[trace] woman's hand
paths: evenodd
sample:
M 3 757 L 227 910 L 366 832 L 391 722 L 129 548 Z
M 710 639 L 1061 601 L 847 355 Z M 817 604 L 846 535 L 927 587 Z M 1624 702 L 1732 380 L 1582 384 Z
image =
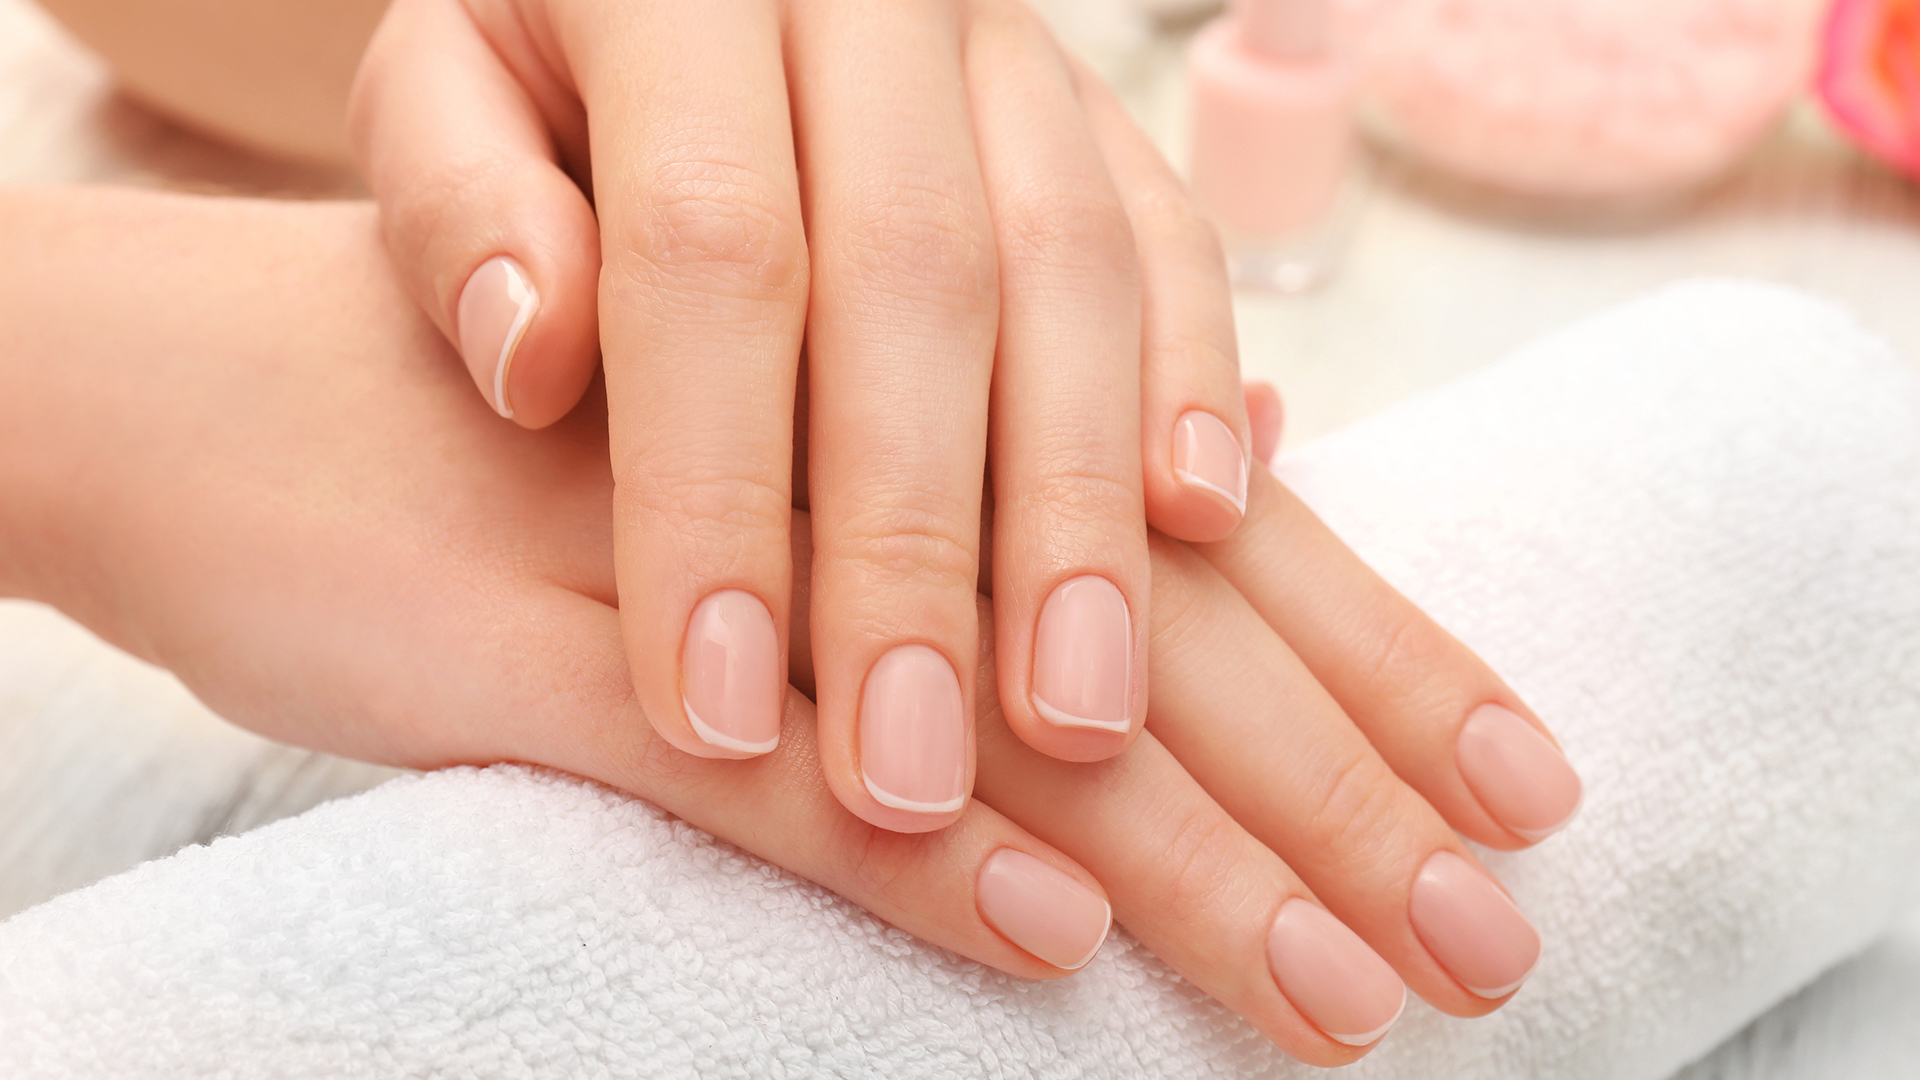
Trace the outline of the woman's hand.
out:
M 698 757 L 752 757 L 775 745 L 788 632 L 795 395 L 802 390 L 816 598 L 811 615 L 823 763 L 832 789 L 860 817 L 899 831 L 929 831 L 955 820 L 971 787 L 982 483 L 991 466 L 998 689 L 1014 731 L 1044 753 L 1083 762 L 1116 755 L 1143 728 L 1149 606 L 1147 524 L 1188 541 L 1224 538 L 1244 512 L 1248 437 L 1225 282 L 1210 230 L 1104 89 L 1065 59 L 1043 26 L 1018 0 L 714 0 L 697 4 L 577 0 L 397 0 L 369 50 L 354 96 L 354 135 L 407 288 L 462 355 L 487 401 L 520 424 L 537 429 L 568 413 L 604 362 L 614 464 L 617 582 L 635 691 L 643 712 L 667 740 Z
M 810 703 L 789 691 L 780 747 L 748 762 L 683 756 L 645 725 L 629 685 L 614 595 L 611 473 L 598 409 L 533 433 L 493 422 L 433 330 L 400 295 L 365 207 L 255 204 L 106 192 L 20 193 L 0 198 L 0 234 L 37 258 L 0 263 L 0 321 L 16 329 L 0 362 L 1 581 L 64 609 L 115 643 L 170 668 L 221 713 L 277 739 L 416 768 L 514 759 L 549 765 L 613 784 L 818 882 L 922 938 L 1020 976 L 1055 977 L 1083 962 L 1105 933 L 1108 909 L 1159 955 L 1297 1057 L 1324 1065 L 1354 1060 L 1400 1008 L 1402 982 L 1457 1016 L 1491 1011 L 1534 964 L 1540 941 L 1452 830 L 1510 848 L 1558 821 L 1539 793 L 1578 796 L 1578 782 L 1529 718 L 1474 734 L 1490 704 L 1526 716 L 1510 690 L 1349 556 L 1325 557 L 1321 576 L 1275 574 L 1271 554 L 1338 543 L 1261 470 L 1254 473 L 1245 540 L 1196 552 L 1156 538 L 1150 652 L 1158 692 L 1149 731 L 1127 755 L 1096 764 L 1066 764 L 1027 747 L 996 709 L 990 670 L 977 690 L 981 795 L 943 831 L 910 836 L 878 828 L 847 813 L 821 780 Z M 791 671 L 809 684 L 808 642 L 794 640 Z

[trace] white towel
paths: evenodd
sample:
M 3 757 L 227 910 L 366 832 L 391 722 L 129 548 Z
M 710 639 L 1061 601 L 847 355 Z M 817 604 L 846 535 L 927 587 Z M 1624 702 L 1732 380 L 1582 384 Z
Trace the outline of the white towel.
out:
M 1842 314 L 1792 292 L 1753 284 L 1680 286 L 1543 342 L 1481 375 L 1411 402 L 1291 456 L 1279 470 L 1377 566 L 1501 669 L 1556 730 L 1589 784 L 1583 816 L 1536 852 L 1489 857 L 1543 933 L 1545 958 L 1519 997 L 1493 1018 L 1455 1021 L 1416 1004 L 1355 1078 L 1660 1078 L 1886 928 L 1906 902 L 1920 839 L 1920 379 Z M 0 925 L 0 1076 L 804 1077 L 1292 1077 L 1306 1074 L 1120 933 L 1084 973 L 1055 983 L 1023 983 L 918 944 L 832 896 L 616 793 L 554 774 L 500 767 L 409 778 L 242 836 L 186 851 L 49 902 Z

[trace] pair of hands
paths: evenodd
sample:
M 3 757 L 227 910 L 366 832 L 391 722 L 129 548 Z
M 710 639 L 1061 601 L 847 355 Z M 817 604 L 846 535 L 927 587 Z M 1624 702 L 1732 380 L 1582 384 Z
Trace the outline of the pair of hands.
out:
M 0 198 L 0 233 L 37 257 L 0 264 L 0 322 L 17 329 L 0 361 L 2 584 L 60 606 L 120 646 L 171 669 L 221 713 L 276 739 L 414 768 L 517 759 L 565 769 L 646 797 L 688 821 L 826 886 L 919 937 L 1020 976 L 1052 978 L 1085 961 L 1106 932 L 1107 909 L 1159 956 L 1298 1058 L 1329 1066 L 1358 1058 L 1398 1012 L 1406 985 L 1446 1012 L 1471 1017 L 1494 1009 L 1534 965 L 1539 939 L 1455 832 L 1499 848 L 1518 848 L 1569 817 L 1578 783 L 1512 692 L 1466 650 L 1379 580 L 1263 469 L 1253 469 L 1246 518 L 1230 540 L 1198 547 L 1150 539 L 1153 602 L 1146 651 L 1156 694 L 1147 730 L 1127 754 L 1089 765 L 1064 762 L 1028 747 L 999 708 L 990 666 L 972 689 L 981 763 L 977 793 L 946 830 L 903 835 L 850 814 L 822 779 L 808 641 L 794 635 L 779 748 L 747 761 L 708 760 L 680 753 L 647 724 L 630 680 L 617 594 L 608 423 L 597 399 L 540 432 L 501 423 L 474 394 L 440 335 L 402 294 L 367 206 L 263 204 L 114 192 L 47 192 Z M 809 604 L 804 575 L 790 602 L 803 629 Z
M 898 832 L 932 831 L 956 822 L 975 783 L 976 672 L 991 665 L 1006 725 L 1042 754 L 1083 763 L 1117 756 L 1144 730 L 1152 625 L 1149 526 L 1179 540 L 1221 541 L 1239 526 L 1247 500 L 1249 427 L 1238 378 L 1230 298 L 1215 239 L 1170 171 L 1102 84 L 1068 59 L 1019 0 L 607 3 L 596 0 L 397 0 L 370 46 L 353 96 L 353 136 L 403 282 L 464 359 L 486 400 L 523 427 L 542 428 L 569 414 L 604 363 L 614 477 L 613 552 L 629 669 L 642 712 L 666 741 L 697 757 L 746 758 L 774 748 L 794 638 L 808 630 L 821 759 L 830 788 L 856 816 Z M 811 510 L 811 611 L 803 621 L 792 608 L 794 506 Z M 976 597 L 985 550 L 995 603 L 990 665 L 981 653 Z

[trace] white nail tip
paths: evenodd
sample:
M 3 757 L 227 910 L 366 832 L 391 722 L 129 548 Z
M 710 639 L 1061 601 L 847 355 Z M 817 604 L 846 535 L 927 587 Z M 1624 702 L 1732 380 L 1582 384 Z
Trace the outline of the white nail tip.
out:
M 761 743 L 749 742 L 720 732 L 704 722 L 683 695 L 683 706 L 691 727 L 699 738 L 709 745 L 733 751 L 758 755 L 770 752 L 778 746 L 779 737 L 778 733 L 771 739 Z
M 1514 992 L 1529 979 L 1534 969 L 1530 968 L 1522 977 L 1506 985 L 1495 988 L 1482 988 L 1470 986 L 1465 986 L 1469 991 L 1481 998 L 1491 1000 L 1503 998 Z
M 504 339 L 496 364 L 493 391 L 493 401 L 497 412 L 504 418 L 512 419 L 514 412 L 506 396 L 506 382 L 513 357 L 538 308 L 538 297 L 531 285 L 518 270 L 509 263 L 507 267 L 509 296 L 516 301 L 517 308 L 515 316 Z
M 1383 1024 L 1367 1033 L 1356 1035 L 1345 1035 L 1326 1031 L 1328 1037 L 1345 1045 L 1357 1047 L 1369 1045 L 1377 1041 L 1396 1024 L 1403 1014 L 1406 1006 L 1406 992 L 1403 987 L 1401 1002 L 1393 1017 Z
M 1211 491 L 1228 500 L 1244 515 L 1245 509 L 1245 495 L 1231 492 L 1187 470 L 1175 468 L 1175 474 L 1185 484 Z
M 1529 830 L 1507 825 L 1509 831 L 1531 842 L 1536 843 L 1560 832 L 1579 815 L 1584 806 L 1587 791 L 1583 788 L 1574 808 L 1560 822 L 1545 829 Z
M 1110 904 L 1106 904 L 1106 925 L 1099 938 L 1085 956 L 1076 963 L 1062 968 L 1062 970 L 1077 971 L 1088 965 L 1099 952 L 1110 934 L 1112 926 L 1112 912 Z
M 1106 730 L 1124 734 L 1130 729 L 1130 720 L 1110 721 L 1096 719 L 1069 713 L 1052 706 L 1035 694 L 1031 699 L 1037 713 L 1044 719 L 1057 726 Z
M 964 794 L 947 801 L 937 802 L 927 802 L 907 799 L 886 791 L 878 786 L 862 772 L 863 782 L 870 795 L 884 806 L 916 813 L 932 814 L 949 813 L 960 809 L 967 802 Z

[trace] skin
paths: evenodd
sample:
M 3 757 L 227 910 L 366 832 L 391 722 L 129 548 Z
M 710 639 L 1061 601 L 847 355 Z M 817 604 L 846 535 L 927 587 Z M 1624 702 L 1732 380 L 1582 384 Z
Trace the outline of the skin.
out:
M 387 0 L 316 0 L 304 3 L 257 3 L 241 0 L 41 0 L 44 7 L 112 66 L 123 88 L 145 103 L 210 135 L 273 155 L 337 166 L 351 162 L 346 123 L 346 97 L 365 47 L 387 6 Z
M 449 340 L 458 341 L 464 291 L 478 266 L 505 253 L 524 265 L 541 303 L 502 383 L 515 422 L 537 428 L 564 414 L 604 369 L 616 481 L 615 540 L 629 661 L 642 710 L 665 738 L 695 756 L 749 755 L 703 741 L 686 717 L 678 669 L 689 613 L 716 589 L 740 589 L 764 601 L 782 635 L 793 632 L 794 397 L 804 388 L 814 604 L 810 613 L 824 769 L 835 792 L 856 815 L 900 832 L 943 828 L 958 813 L 883 806 L 861 780 L 861 687 L 879 659 L 904 643 L 931 646 L 953 667 L 970 712 L 980 635 L 972 598 L 984 572 L 995 580 L 996 689 L 1016 733 L 1045 754 L 1085 762 L 1117 755 L 1144 729 L 1150 596 L 1147 526 L 1196 542 L 1228 536 L 1241 510 L 1173 474 L 1174 424 L 1191 409 L 1217 416 L 1245 457 L 1249 445 L 1224 274 L 1212 233 L 1104 87 L 1067 60 L 1035 17 L 1014 0 L 952 0 L 605 4 L 596 0 L 398 0 L 376 36 L 353 94 L 353 136 L 405 283 Z M 1035 705 L 1036 621 L 1057 586 L 1087 574 L 1116 586 L 1129 615 L 1120 731 L 1045 721 Z M 489 396 L 498 365 L 490 343 L 467 361 Z M 992 566 L 983 560 L 981 504 L 992 496 Z
M 501 250 L 518 254 L 541 289 L 541 308 L 512 369 L 517 421 L 538 428 L 568 413 L 598 371 L 603 346 L 615 476 L 614 531 L 627 657 L 642 712 L 669 742 L 697 756 L 729 756 L 690 731 L 678 690 L 680 643 L 690 609 L 716 587 L 743 588 L 765 600 L 787 644 L 804 632 L 815 643 L 823 766 L 832 788 L 855 814 L 896 831 L 939 829 L 959 813 L 916 814 L 877 804 L 859 781 L 856 705 L 864 672 L 893 643 L 934 643 L 963 674 L 981 668 L 974 586 L 995 582 L 996 692 L 1018 737 L 1046 754 L 1081 762 L 1113 756 L 1144 728 L 1150 660 L 1147 521 L 1176 538 L 1218 542 L 1239 520 L 1171 480 L 1167 442 L 1174 416 L 1197 405 L 1229 419 L 1244 450 L 1253 448 L 1238 391 L 1231 308 L 1215 239 L 1169 171 L 1098 81 L 1065 60 L 1025 10 L 1011 3 L 847 4 L 607 5 L 585 0 L 402 0 L 387 16 L 354 89 L 353 131 L 406 286 L 452 341 L 460 290 L 476 264 Z M 50 7 L 112 60 L 137 91 L 208 128 L 275 149 L 339 153 L 319 132 L 344 128 L 348 74 L 378 6 L 275 5 L 256 13 L 205 0 L 165 12 L 128 0 L 54 0 Z M 1133 618 L 1132 720 L 1125 734 L 1061 728 L 1038 717 L 1032 699 L 1034 619 L 1057 583 L 1088 571 L 1119 584 Z M 1339 628 L 1352 623 L 1343 590 L 1371 578 L 1330 536 L 1304 549 L 1294 531 L 1271 529 L 1270 576 L 1323 585 L 1313 607 Z M 1395 762 L 1407 775 L 1446 776 L 1458 702 L 1408 699 L 1392 715 L 1425 714 L 1434 736 Z M 794 504 L 812 509 L 810 564 L 820 595 L 804 627 L 792 609 Z M 1410 681 L 1449 688 L 1479 664 L 1446 649 L 1417 652 Z M 1442 797 L 1475 839 L 1507 847 L 1515 841 L 1458 787 Z M 1288 613 L 1294 596 L 1262 607 L 1292 642 L 1318 627 Z M 1314 659 L 1327 668 L 1387 627 L 1367 627 Z M 871 69 L 882 54 L 912 60 L 898 72 Z M 798 354 L 803 332 L 815 358 L 803 381 Z M 983 538 L 980 509 L 985 495 L 999 509 Z
M 1428 757 L 1472 703 L 1520 704 L 1486 667 L 1348 555 L 1328 555 L 1329 577 L 1298 579 L 1257 561 L 1277 535 L 1315 552 L 1339 542 L 1264 471 L 1257 472 L 1243 540 L 1197 549 L 1160 536 L 1152 540 L 1154 717 L 1129 754 L 1092 765 L 1063 762 L 1027 746 L 998 707 L 990 668 L 976 686 L 981 790 L 948 829 L 912 835 L 879 828 L 846 810 L 820 772 L 809 642 L 795 640 L 781 746 L 747 762 L 685 756 L 645 723 L 628 679 L 616 600 L 615 475 L 603 411 L 591 408 L 538 432 L 497 423 L 431 325 L 403 295 L 366 205 L 253 203 L 118 191 L 59 190 L 0 194 L 0 236 L 35 258 L 0 260 L 0 321 L 13 328 L 0 362 L 0 587 L 53 604 L 121 647 L 170 669 L 220 713 L 274 739 L 412 768 L 522 760 L 578 773 L 647 798 L 698 826 L 822 884 L 919 937 L 1012 973 L 1041 979 L 1063 974 L 994 933 L 971 902 L 981 862 L 1002 846 L 1029 852 L 1109 897 L 1118 920 L 1183 974 L 1302 1061 L 1335 1066 L 1365 1053 L 1323 1036 L 1277 989 L 1260 946 L 1279 905 L 1297 896 L 1326 906 L 1441 1010 L 1468 1017 L 1499 1007 L 1462 989 L 1425 950 L 1407 922 L 1407 891 L 1418 867 L 1436 850 L 1474 860 L 1454 831 L 1517 848 Z M 811 603 L 804 578 L 790 602 L 803 614 Z M 975 596 L 982 628 L 994 625 L 987 597 Z

